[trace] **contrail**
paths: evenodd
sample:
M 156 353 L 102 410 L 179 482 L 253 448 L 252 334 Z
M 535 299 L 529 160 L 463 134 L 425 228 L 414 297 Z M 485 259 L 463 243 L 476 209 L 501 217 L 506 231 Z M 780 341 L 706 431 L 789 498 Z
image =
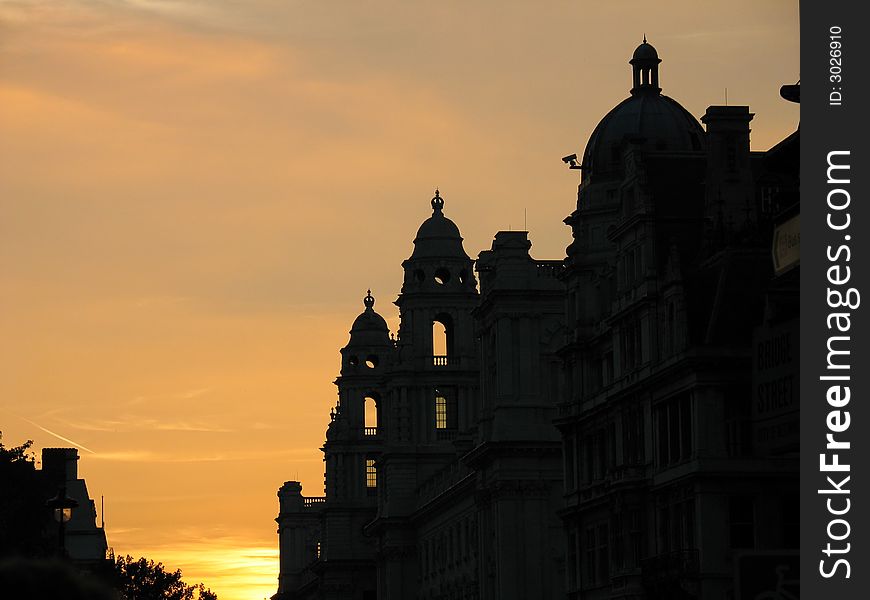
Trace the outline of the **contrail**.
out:
M 88 448 L 50 430 L 26 418 L 18 416 L 23 420 L 45 432 L 51 435 L 80 449 L 88 452 L 96 455 L 96 452 Z

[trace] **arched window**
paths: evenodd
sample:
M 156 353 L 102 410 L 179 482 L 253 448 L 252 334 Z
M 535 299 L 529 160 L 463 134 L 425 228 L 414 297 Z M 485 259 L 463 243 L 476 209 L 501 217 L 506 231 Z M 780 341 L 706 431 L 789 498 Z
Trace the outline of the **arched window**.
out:
M 432 352 L 435 366 L 447 366 L 449 358 L 453 355 L 453 318 L 448 314 L 442 313 L 434 317 L 432 323 Z
M 433 356 L 447 356 L 448 352 L 447 347 L 447 330 L 444 324 L 438 321 L 433 321 L 432 325 L 433 347 Z
M 364 400 L 364 429 L 365 435 L 377 435 L 378 429 L 378 408 L 376 399 L 371 396 L 366 396 Z

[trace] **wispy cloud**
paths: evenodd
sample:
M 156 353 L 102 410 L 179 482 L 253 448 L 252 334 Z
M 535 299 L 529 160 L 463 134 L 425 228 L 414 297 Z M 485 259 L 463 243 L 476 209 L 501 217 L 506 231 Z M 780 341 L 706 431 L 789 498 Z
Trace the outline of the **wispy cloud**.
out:
M 233 432 L 235 430 L 215 423 L 198 420 L 170 420 L 158 419 L 137 414 L 126 414 L 113 419 L 64 419 L 63 422 L 66 426 L 85 431 L 116 432 L 147 431 L 163 431 L 221 433 Z
M 46 433 L 71 445 L 92 454 L 97 454 L 96 452 L 70 439 L 44 427 L 35 422 L 23 417 L 20 417 L 21 419 Z
M 223 462 L 244 462 L 274 460 L 280 459 L 286 462 L 310 461 L 311 448 L 306 448 L 233 452 L 202 454 L 190 454 L 182 455 L 144 450 L 132 449 L 97 453 L 93 458 L 104 461 L 127 462 L 166 463 L 200 463 Z
M 204 395 L 212 390 L 208 387 L 202 387 L 179 392 L 173 392 L 160 394 L 144 395 L 136 396 L 127 403 L 131 405 L 136 405 L 145 403 L 184 400 L 190 400 Z

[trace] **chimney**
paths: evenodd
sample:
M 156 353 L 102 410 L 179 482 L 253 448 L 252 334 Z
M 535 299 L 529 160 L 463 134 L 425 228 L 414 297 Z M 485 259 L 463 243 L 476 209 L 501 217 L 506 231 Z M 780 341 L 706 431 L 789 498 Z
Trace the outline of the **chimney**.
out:
M 47 481 L 54 486 L 58 486 L 77 479 L 77 472 L 78 450 L 74 448 L 44 448 L 42 451 L 42 471 Z

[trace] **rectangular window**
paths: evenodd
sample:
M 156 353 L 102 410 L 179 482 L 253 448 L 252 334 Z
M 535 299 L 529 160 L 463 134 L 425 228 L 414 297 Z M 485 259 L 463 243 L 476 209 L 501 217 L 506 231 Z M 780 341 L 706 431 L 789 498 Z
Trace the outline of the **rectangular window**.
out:
M 633 510 L 629 512 L 630 561 L 632 566 L 639 566 L 641 561 L 646 555 L 644 547 L 644 542 L 642 516 L 640 510 Z
M 596 564 L 596 531 L 594 527 L 586 528 L 586 562 L 586 588 L 594 584 L 596 580 L 597 569 Z
M 435 415 L 436 429 L 447 429 L 448 422 L 447 399 L 442 395 L 437 395 L 435 399 Z
M 729 514 L 730 542 L 732 548 L 750 549 L 755 547 L 754 538 L 755 525 L 754 520 L 754 498 L 746 496 L 734 496 L 729 499 Z
M 625 567 L 625 524 L 622 513 L 615 513 L 612 520 L 613 532 L 613 565 L 616 571 L 622 571 Z
M 643 412 L 641 407 L 635 407 L 627 410 L 622 416 L 623 422 L 624 453 L 623 456 L 623 463 L 627 465 L 635 465 L 642 464 L 644 460 L 643 443 L 644 443 L 643 420 Z
M 693 434 L 691 394 L 686 392 L 659 404 L 656 408 L 656 432 L 658 440 L 658 465 L 662 467 L 689 459 L 693 450 Z
M 577 585 L 577 535 L 573 531 L 569 536 L 568 542 L 567 555 L 568 586 L 569 590 L 575 589 Z
M 565 451 L 565 471 L 566 493 L 575 489 L 575 463 L 574 438 L 569 436 L 565 438 L 564 453 Z
M 603 384 L 608 385 L 613 381 L 614 371 L 614 359 L 612 350 L 605 353 L 603 363 Z
M 435 427 L 437 431 L 446 435 L 446 431 L 456 431 L 458 424 L 458 411 L 455 388 L 437 388 L 434 392 Z M 449 439 L 445 437 L 439 437 L 439 439 Z
M 671 552 L 672 548 L 671 541 L 670 506 L 664 506 L 659 509 L 659 534 L 660 546 L 663 553 Z
M 630 369 L 640 364 L 642 360 L 642 330 L 639 320 L 625 321 L 622 326 L 621 339 L 622 364 L 625 369 Z
M 609 528 L 607 522 L 598 526 L 598 534 L 597 538 L 598 544 L 597 550 L 598 556 L 598 574 L 597 583 L 603 583 L 609 581 L 610 571 L 609 538 Z
M 370 490 L 377 488 L 377 471 L 376 464 L 374 459 L 366 459 L 366 487 Z

